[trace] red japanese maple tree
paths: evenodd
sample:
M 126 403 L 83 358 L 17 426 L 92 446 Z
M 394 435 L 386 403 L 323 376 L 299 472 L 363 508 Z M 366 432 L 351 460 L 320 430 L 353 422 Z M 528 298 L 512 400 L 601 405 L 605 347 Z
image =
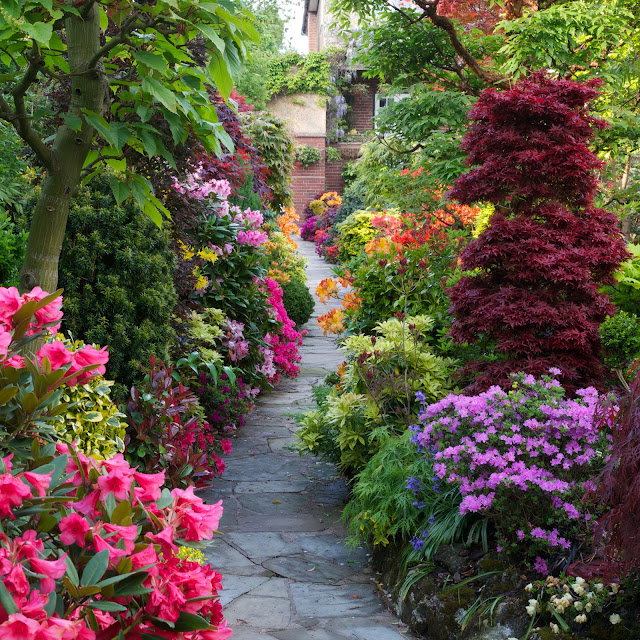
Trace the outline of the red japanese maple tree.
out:
M 563 382 L 569 389 L 596 383 L 602 378 L 598 326 L 614 309 L 606 296 L 599 292 L 600 285 L 611 281 L 612 274 L 627 254 L 612 213 L 592 207 L 601 163 L 587 145 L 596 130 L 606 124 L 588 114 L 588 103 L 598 95 L 596 80 L 587 84 L 551 79 L 541 71 L 506 91 L 485 90 L 470 113 L 472 124 L 461 145 L 468 154 L 467 164 L 475 167 L 457 180 L 449 195 L 465 205 L 487 200 L 496 206 L 488 228 L 462 251 L 462 268 L 477 272 L 462 278 L 450 291 L 451 310 L 455 317 L 451 331 L 454 341 L 475 343 L 481 340 L 494 347 L 498 360 L 491 362 L 475 361 L 467 365 L 467 371 L 479 372 L 471 390 L 483 390 L 493 384 L 510 385 L 509 373 L 521 370 L 538 375 L 555 366 L 563 371 Z

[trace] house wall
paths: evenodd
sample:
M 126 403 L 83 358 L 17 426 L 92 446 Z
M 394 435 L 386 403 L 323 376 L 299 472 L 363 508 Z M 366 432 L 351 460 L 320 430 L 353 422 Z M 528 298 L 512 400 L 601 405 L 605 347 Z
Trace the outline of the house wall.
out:
M 322 160 L 307 167 L 302 166 L 294 167 L 291 185 L 294 203 L 297 212 L 301 214 L 309 201 L 318 194 L 326 190 L 326 172 L 325 157 L 326 139 L 324 136 L 320 137 L 300 137 L 296 136 L 295 141 L 296 145 L 305 144 L 320 149 L 322 153 Z
M 376 80 L 369 80 L 359 79 L 358 84 L 364 88 L 353 92 L 352 109 L 352 116 L 354 127 L 359 134 L 372 129 L 372 122 L 374 114 L 374 107 L 375 95 L 378 84 Z
M 309 52 L 319 52 L 318 39 L 318 14 L 315 12 L 309 12 L 307 18 L 308 22 L 307 26 L 308 40 Z

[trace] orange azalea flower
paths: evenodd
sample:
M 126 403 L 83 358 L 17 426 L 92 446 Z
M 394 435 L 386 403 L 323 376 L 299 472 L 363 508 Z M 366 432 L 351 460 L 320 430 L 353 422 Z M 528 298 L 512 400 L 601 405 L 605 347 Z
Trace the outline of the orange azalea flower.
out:
M 318 318 L 318 324 L 323 330 L 325 336 L 330 333 L 337 334 L 342 333 L 345 329 L 342 310 L 338 309 L 331 309 L 328 313 L 323 315 Z
M 343 303 L 344 310 L 355 310 L 361 306 L 363 299 L 353 292 L 348 292 L 345 296 Z
M 338 277 L 338 282 L 342 287 L 347 288 L 352 285 L 352 278 L 350 273 L 348 272 L 347 271 L 344 277 L 342 276 Z
M 333 298 L 337 298 L 339 290 L 336 281 L 330 278 L 326 278 L 321 281 L 316 289 L 316 294 L 322 303 L 325 303 L 327 299 Z
M 391 248 L 391 244 L 387 238 L 383 236 L 379 238 L 375 238 L 368 242 L 365 246 L 365 252 L 369 255 L 376 253 L 380 253 L 387 254 Z

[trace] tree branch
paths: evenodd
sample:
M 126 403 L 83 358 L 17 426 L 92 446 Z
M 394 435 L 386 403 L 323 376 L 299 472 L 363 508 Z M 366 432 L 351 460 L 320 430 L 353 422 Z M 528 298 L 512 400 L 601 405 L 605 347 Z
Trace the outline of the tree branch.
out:
M 29 63 L 21 80 L 14 87 L 11 92 L 14 104 L 13 109 L 4 96 L 0 95 L 0 117 L 10 123 L 18 134 L 33 151 L 46 168 L 50 170 L 53 168 L 53 157 L 51 151 L 32 127 L 31 118 L 27 112 L 25 101 L 25 96 L 30 87 L 35 83 L 43 61 L 37 44 L 33 41 L 31 50 L 27 57 Z
M 81 180 L 91 173 L 91 169 L 103 161 L 112 159 L 117 160 L 121 160 L 127 157 L 126 152 L 119 155 L 100 155 L 84 167 L 81 176 Z
M 53 157 L 50 148 L 45 144 L 32 127 L 29 116 L 22 116 L 12 109 L 8 101 L 0 93 L 0 118 L 11 124 L 20 137 L 34 152 L 38 158 L 47 169 L 52 170 L 54 167 Z
M 439 15 L 437 11 L 440 0 L 416 0 L 416 4 L 421 8 L 434 26 L 444 31 L 448 36 L 454 50 L 461 58 L 474 75 L 489 85 L 497 86 L 503 88 L 510 88 L 511 84 L 509 78 L 485 69 L 474 57 L 463 44 L 459 38 L 454 24 L 451 20 L 444 16 Z
M 113 37 L 102 47 L 94 54 L 87 64 L 87 69 L 93 69 L 103 57 L 105 57 L 111 50 L 124 43 L 127 38 L 135 29 L 138 25 L 138 14 L 134 13 L 124 21 L 118 34 Z M 145 22 L 139 26 L 148 26 Z

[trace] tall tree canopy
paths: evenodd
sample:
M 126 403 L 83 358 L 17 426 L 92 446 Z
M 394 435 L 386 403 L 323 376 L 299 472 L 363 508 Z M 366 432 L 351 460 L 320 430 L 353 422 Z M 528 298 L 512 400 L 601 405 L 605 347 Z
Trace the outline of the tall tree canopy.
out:
M 184 141 L 190 131 L 196 134 L 206 149 L 220 154 L 223 145 L 232 149 L 231 141 L 217 120 L 215 107 L 210 101 L 207 88 L 214 84 L 223 96 L 228 97 L 233 87 L 232 74 L 240 70 L 249 42 L 259 40 L 249 13 L 233 0 L 154 0 L 3 0 L 0 10 L 0 59 L 6 70 L 0 77 L 4 85 L 0 97 L 0 116 L 32 150 L 46 172 L 41 195 L 35 208 L 20 283 L 24 291 L 39 286 L 46 290 L 56 289 L 58 260 L 66 225 L 70 197 L 81 182 L 106 163 L 112 170 L 111 186 L 119 203 L 131 195 L 158 224 L 166 210 L 152 192 L 149 181 L 127 169 L 127 157 L 133 152 L 162 157 L 171 165 L 173 158 L 159 131 L 149 123 L 153 115 L 160 114 L 170 127 L 174 146 Z M 56 96 L 48 102 L 34 99 L 43 94 Z

